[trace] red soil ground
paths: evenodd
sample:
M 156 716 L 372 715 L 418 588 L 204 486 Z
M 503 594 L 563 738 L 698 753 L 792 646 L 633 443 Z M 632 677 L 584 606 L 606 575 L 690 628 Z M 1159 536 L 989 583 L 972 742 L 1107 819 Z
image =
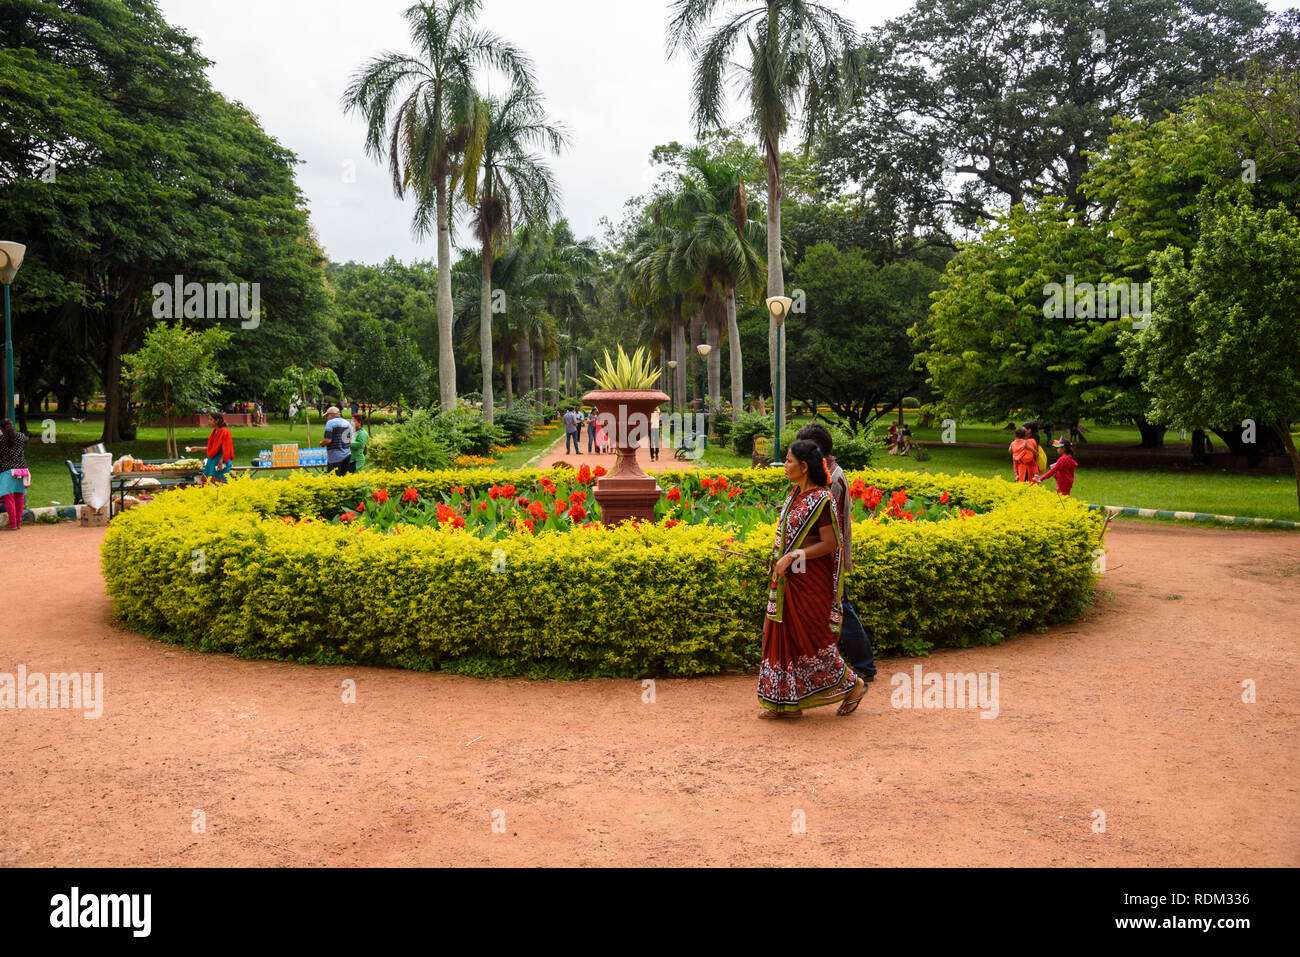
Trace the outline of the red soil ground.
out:
M 920 662 L 926 671 L 998 673 L 1001 714 L 988 721 L 973 710 L 912 710 L 890 707 L 890 675 L 910 672 L 918 660 L 887 660 L 856 716 L 838 719 L 827 709 L 791 723 L 758 721 L 752 676 L 659 680 L 648 704 L 639 681 L 536 682 L 250 661 L 181 650 L 115 627 L 97 568 L 101 530 L 67 525 L 0 532 L 0 567 L 6 584 L 0 672 L 102 671 L 106 697 L 102 718 L 87 721 L 80 711 L 0 709 L 0 865 L 782 865 L 1300 865 L 1298 736 L 1300 536 L 1120 523 L 1109 531 L 1110 556 L 1097 604 L 1081 620 L 1043 634 L 1023 634 L 998 647 L 939 652 Z M 1242 680 L 1255 681 L 1258 701 L 1242 703 Z M 342 702 L 341 683 L 356 681 L 356 703 Z M 1093 831 L 1093 811 L 1105 811 L 1106 833 Z M 206 834 L 192 831 L 195 810 L 205 812 Z M 806 818 L 806 833 L 793 833 L 798 811 Z

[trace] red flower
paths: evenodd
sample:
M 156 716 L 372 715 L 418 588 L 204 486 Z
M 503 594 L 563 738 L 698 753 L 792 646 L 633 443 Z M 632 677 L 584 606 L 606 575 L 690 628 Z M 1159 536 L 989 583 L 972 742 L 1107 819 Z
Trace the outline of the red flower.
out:
M 575 523 L 583 522 L 587 516 L 585 509 L 580 505 L 574 504 L 569 510 L 569 518 Z
M 533 522 L 529 520 L 523 520 L 522 525 L 527 528 L 529 534 L 534 534 L 535 530 Z
M 945 490 L 941 495 L 939 499 L 940 502 L 946 504 L 949 500 L 949 493 Z
M 728 499 L 731 499 L 735 497 L 740 494 L 742 490 L 739 488 L 733 488 L 728 491 Z
M 904 490 L 899 490 L 892 493 L 890 500 L 890 505 L 903 505 L 908 502 L 908 498 Z
M 388 500 L 389 495 L 387 489 L 381 489 L 373 492 L 372 497 L 377 504 L 385 504 Z
M 453 527 L 461 529 L 465 528 L 466 524 L 465 519 L 458 514 L 453 517 Z
M 534 501 L 529 504 L 528 508 L 528 512 L 535 521 L 540 522 L 544 520 L 547 514 L 545 506 L 540 502 Z
M 356 512 L 363 512 L 365 508 L 365 502 L 360 502 L 356 508 Z
M 517 501 L 519 506 L 523 508 L 527 507 L 531 502 L 526 497 L 520 496 Z
M 400 500 L 403 503 L 413 503 L 417 501 L 419 497 L 419 493 L 418 490 L 412 487 L 407 487 L 403 493 Z
M 580 467 L 575 480 L 577 484 L 590 484 L 593 480 L 593 475 L 590 466 L 585 463 Z
M 292 525 L 295 521 L 292 517 L 288 516 L 281 516 L 280 518 L 281 522 L 287 524 Z
M 608 470 L 600 465 L 596 465 L 594 472 L 594 477 L 599 478 L 607 474 L 608 474 Z
M 679 488 L 673 487 L 665 494 L 668 501 L 676 502 L 681 500 L 681 492 Z
M 570 496 L 570 502 L 577 504 L 585 504 L 587 497 L 586 492 L 580 491 L 574 491 Z
M 499 493 L 508 498 L 513 498 L 516 493 L 515 487 L 511 484 L 502 487 Z
M 682 523 L 680 519 L 669 519 L 665 521 L 664 526 L 666 528 L 672 528 Z
M 701 478 L 701 484 L 704 489 L 712 491 L 714 484 L 713 480 L 707 477 Z
M 455 486 L 450 490 L 454 494 L 458 494 L 462 495 L 465 493 L 465 489 L 460 486 Z
M 976 514 L 973 510 L 962 508 L 960 511 L 960 515 L 963 520 Z
M 567 502 L 561 499 L 556 501 L 554 504 L 555 510 L 557 517 L 563 515 L 568 506 Z
M 488 502 L 481 502 L 476 505 L 476 510 L 481 511 L 486 510 L 488 506 Z
M 442 503 L 438 503 L 436 507 L 437 511 L 437 520 L 440 525 L 451 522 L 457 517 L 457 513 L 450 507 Z
M 340 521 L 345 523 L 350 522 L 356 519 L 357 515 L 353 512 L 344 512 L 340 517 Z

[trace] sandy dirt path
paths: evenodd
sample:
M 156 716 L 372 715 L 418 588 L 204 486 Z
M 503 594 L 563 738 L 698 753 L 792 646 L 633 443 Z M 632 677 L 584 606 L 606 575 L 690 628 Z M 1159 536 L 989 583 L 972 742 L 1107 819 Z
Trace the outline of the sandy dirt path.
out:
M 6 584 L 0 672 L 103 672 L 106 696 L 102 718 L 86 719 L 80 711 L 0 709 L 0 865 L 697 865 L 1300 865 L 1300 766 L 1296 747 L 1300 693 L 1300 535 L 1125 524 L 1111 527 L 1109 565 L 1098 602 L 1083 619 L 1047 633 L 1021 635 L 998 647 L 940 652 L 925 660 L 888 659 L 857 715 L 841 719 L 824 710 L 795 723 L 757 721 L 753 677 L 657 680 L 652 704 L 636 681 L 536 682 L 238 660 L 177 649 L 115 627 L 98 571 L 99 530 L 66 525 L 0 533 L 0 571 Z M 891 708 L 890 676 L 930 671 L 998 673 L 1000 714 L 990 721 L 976 711 Z M 1242 680 L 1256 682 L 1258 701 L 1242 703 Z M 356 703 L 343 703 L 342 682 L 356 681 Z M 1105 812 L 1106 833 L 1093 832 L 1094 811 Z

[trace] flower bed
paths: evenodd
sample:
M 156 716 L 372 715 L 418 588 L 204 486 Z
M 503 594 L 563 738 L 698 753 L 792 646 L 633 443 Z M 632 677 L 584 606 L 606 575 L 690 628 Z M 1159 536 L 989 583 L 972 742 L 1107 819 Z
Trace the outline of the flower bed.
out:
M 571 470 L 362 473 L 346 477 L 299 475 L 284 481 L 250 481 L 175 492 L 113 521 L 103 544 L 104 576 L 118 616 L 147 634 L 247 656 L 326 662 L 360 662 L 489 674 L 620 675 L 709 673 L 756 662 L 765 593 L 765 567 L 774 529 L 771 519 L 731 529 L 701 520 L 700 509 L 733 508 L 748 495 L 777 501 L 789 487 L 779 470 L 660 473 L 661 485 L 679 490 L 681 501 L 662 500 L 662 521 L 610 529 L 594 525 L 590 496 L 573 511 L 579 476 Z M 858 474 L 853 568 L 847 590 L 880 653 L 920 654 L 936 645 L 988 644 L 1022 629 L 1067 620 L 1091 599 L 1101 518 L 1041 488 L 995 480 L 876 471 Z M 491 535 L 473 532 L 469 513 L 483 503 L 517 502 L 522 490 L 544 488 L 543 476 L 568 505 L 556 516 L 555 497 L 543 498 L 547 518 L 530 531 L 499 520 Z M 419 508 L 419 517 L 385 523 L 385 516 Z M 680 515 L 682 500 L 695 503 L 695 516 Z
M 541 474 L 521 489 L 512 483 L 470 487 L 456 485 L 439 495 L 426 495 L 410 485 L 399 491 L 375 487 L 337 515 L 304 519 L 282 516 L 284 522 L 330 520 L 384 534 L 397 534 L 407 527 L 462 530 L 481 539 L 500 540 L 509 535 L 592 528 L 600 521 L 600 506 L 592 494 L 594 482 L 607 472 L 601 465 L 594 470 L 586 465 L 557 479 Z M 684 524 L 707 524 L 726 528 L 740 542 L 757 529 L 768 538 L 789 485 L 748 487 L 721 475 L 670 486 L 657 505 L 655 518 L 669 528 Z M 886 492 L 857 477 L 849 490 L 852 520 L 873 522 L 966 520 L 978 512 L 958 504 L 944 490 L 934 497 L 910 496 L 904 488 Z

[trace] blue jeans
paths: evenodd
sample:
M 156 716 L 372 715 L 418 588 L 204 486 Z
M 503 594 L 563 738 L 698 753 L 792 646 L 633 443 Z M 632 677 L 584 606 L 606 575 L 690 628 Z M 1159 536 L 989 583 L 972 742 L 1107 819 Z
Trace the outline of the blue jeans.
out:
M 594 427 L 588 429 L 588 453 L 593 453 L 595 450 L 595 445 L 596 431 Z
M 870 641 L 847 596 L 843 600 L 843 616 L 840 643 L 843 656 L 848 664 L 862 677 L 869 682 L 875 677 L 877 670 Z
M 580 453 L 580 434 L 577 432 L 566 432 L 566 454 L 570 453 L 570 444 L 572 444 L 572 450 L 574 454 Z

